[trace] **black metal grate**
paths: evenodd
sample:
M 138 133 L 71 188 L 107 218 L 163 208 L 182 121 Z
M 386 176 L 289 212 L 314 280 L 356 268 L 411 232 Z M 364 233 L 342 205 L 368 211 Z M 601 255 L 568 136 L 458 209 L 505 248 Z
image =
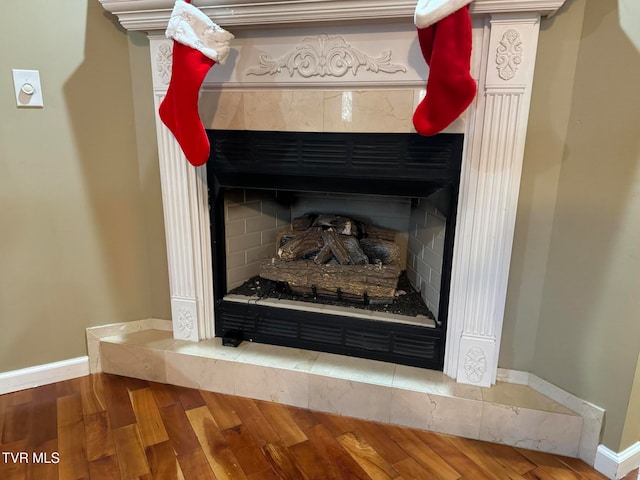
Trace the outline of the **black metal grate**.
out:
M 250 310 L 245 307 L 244 311 L 232 311 L 225 315 L 225 331 L 251 331 L 256 330 L 256 320 L 255 315 L 252 319 Z
M 434 369 L 441 369 L 443 360 L 441 345 L 444 340 L 444 333 L 441 329 L 389 322 L 375 321 L 352 317 L 323 314 L 311 311 L 297 310 L 260 305 L 255 303 L 245 304 L 220 301 L 216 307 L 216 336 L 223 336 L 228 333 L 238 331 L 240 324 L 244 340 L 348 355 Z M 245 323 L 237 320 L 243 316 L 258 317 L 259 321 L 255 322 L 249 318 Z
M 329 344 L 340 345 L 342 342 L 343 330 L 340 326 L 305 322 L 301 322 L 299 330 L 300 330 L 300 339 L 304 341 L 315 342 Z
M 292 319 L 283 317 L 278 315 L 271 315 L 268 311 L 260 315 L 255 332 L 257 334 L 267 336 L 272 336 L 284 338 L 298 338 L 298 322 Z
M 223 187 L 267 188 L 271 189 L 380 194 L 415 196 L 426 196 L 442 186 L 455 183 L 459 177 L 463 135 L 457 134 L 445 134 L 429 137 L 412 134 L 322 133 L 296 132 L 264 132 L 229 130 L 207 130 L 212 149 L 207 169 L 213 183 Z
M 391 351 L 390 335 L 386 332 L 375 332 L 363 329 L 350 328 L 346 330 L 345 342 L 345 346 L 351 347 L 356 349 L 360 349 L 372 351 L 387 352 Z
M 393 350 L 400 355 L 415 355 L 417 351 L 428 357 L 436 358 L 438 354 L 437 344 L 433 342 L 432 337 L 418 334 L 408 335 L 401 333 L 395 333 L 393 341 L 394 343 Z

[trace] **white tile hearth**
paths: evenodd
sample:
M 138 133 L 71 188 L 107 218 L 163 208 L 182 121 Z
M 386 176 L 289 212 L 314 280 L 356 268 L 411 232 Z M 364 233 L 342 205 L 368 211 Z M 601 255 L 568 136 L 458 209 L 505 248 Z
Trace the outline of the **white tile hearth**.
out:
M 196 343 L 174 339 L 170 331 L 148 323 L 147 329 L 140 327 L 123 330 L 115 328 L 89 329 L 88 338 L 99 345 L 93 345 L 91 364 L 101 367 L 104 372 L 252 398 L 387 423 L 404 425 L 431 431 L 523 447 L 563 455 L 578 456 L 583 429 L 584 417 L 525 385 L 501 382 L 488 388 L 458 383 L 440 372 L 369 360 L 247 342 L 242 343 L 238 348 L 224 347 L 218 338 Z
M 550 451 L 556 454 L 574 457 L 578 455 L 580 439 L 583 423 L 582 417 L 522 407 L 487 403 L 483 407 L 483 412 L 480 430 L 480 439 L 496 443 L 502 443 L 529 449 Z M 541 449 L 539 445 L 545 445 Z

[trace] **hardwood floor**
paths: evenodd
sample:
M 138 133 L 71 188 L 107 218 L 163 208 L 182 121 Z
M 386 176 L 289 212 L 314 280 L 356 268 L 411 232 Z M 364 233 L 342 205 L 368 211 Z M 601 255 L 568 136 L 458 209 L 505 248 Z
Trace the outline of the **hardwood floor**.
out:
M 85 377 L 0 396 L 0 479 L 162 479 L 298 480 L 315 479 L 434 479 L 455 480 L 516 479 L 539 480 L 596 480 L 605 478 L 582 461 L 506 446 L 359 420 L 260 401 L 105 374 Z

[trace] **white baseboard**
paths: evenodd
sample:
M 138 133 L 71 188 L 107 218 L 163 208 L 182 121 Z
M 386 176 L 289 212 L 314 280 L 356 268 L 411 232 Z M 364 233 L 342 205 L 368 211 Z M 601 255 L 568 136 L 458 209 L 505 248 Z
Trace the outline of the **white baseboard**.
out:
M 635 443 L 628 448 L 618 454 L 603 445 L 598 446 L 594 467 L 598 471 L 610 479 L 615 480 L 622 478 L 640 465 L 640 441 Z
M 0 373 L 0 394 L 9 393 L 79 377 L 89 375 L 89 358 L 85 356 L 51 363 L 7 372 Z

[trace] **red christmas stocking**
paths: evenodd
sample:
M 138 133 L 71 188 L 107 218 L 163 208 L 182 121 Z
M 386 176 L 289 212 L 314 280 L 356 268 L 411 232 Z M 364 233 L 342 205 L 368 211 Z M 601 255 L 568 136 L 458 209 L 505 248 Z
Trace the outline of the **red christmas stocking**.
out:
M 166 36 L 174 40 L 171 79 L 167 93 L 159 108 L 159 114 L 162 121 L 174 135 L 189 162 L 196 167 L 202 165 L 208 160 L 210 149 L 208 138 L 198 112 L 198 101 L 199 91 L 206 74 L 215 63 L 224 63 L 229 51 L 229 42 L 235 37 L 214 23 L 201 11 L 183 0 L 177 0 L 167 27 Z
M 470 74 L 470 63 L 472 43 L 472 28 L 468 4 L 471 0 L 419 0 L 416 10 L 415 18 L 421 50 L 426 61 L 430 68 L 426 88 L 426 95 L 414 112 L 413 119 L 414 126 L 419 134 L 428 136 L 437 134 L 451 124 L 469 105 L 475 96 L 477 88 L 475 82 Z M 459 8 L 452 12 L 452 8 Z

